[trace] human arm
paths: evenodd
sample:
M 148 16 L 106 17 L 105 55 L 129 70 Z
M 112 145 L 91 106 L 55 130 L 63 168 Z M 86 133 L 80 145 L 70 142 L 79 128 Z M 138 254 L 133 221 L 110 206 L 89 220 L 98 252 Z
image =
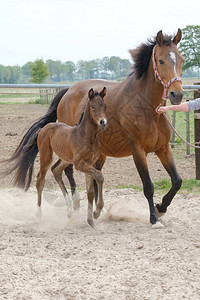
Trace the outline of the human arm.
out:
M 160 114 L 164 112 L 167 112 L 169 110 L 176 111 L 180 111 L 187 112 L 189 111 L 189 107 L 187 102 L 183 103 L 182 103 L 178 105 L 164 106 L 162 106 L 155 111 L 159 114 Z

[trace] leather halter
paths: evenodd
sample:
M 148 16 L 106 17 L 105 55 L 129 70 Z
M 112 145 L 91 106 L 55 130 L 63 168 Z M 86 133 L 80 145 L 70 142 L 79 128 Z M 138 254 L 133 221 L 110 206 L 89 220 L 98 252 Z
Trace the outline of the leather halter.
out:
M 166 85 L 160 76 L 158 72 L 156 63 L 155 58 L 155 50 L 156 44 L 153 49 L 152 56 L 153 67 L 154 71 L 155 79 L 159 79 L 161 83 L 163 86 L 163 93 L 162 98 L 165 102 L 167 99 L 167 92 L 170 85 L 174 82 L 178 81 L 182 83 L 182 82 L 181 78 L 175 77 L 168 81 L 168 82 Z

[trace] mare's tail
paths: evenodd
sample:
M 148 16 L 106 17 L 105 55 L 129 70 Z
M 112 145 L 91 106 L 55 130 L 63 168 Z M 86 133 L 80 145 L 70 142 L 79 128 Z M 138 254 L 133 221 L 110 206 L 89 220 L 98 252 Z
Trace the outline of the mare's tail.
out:
M 37 141 L 37 137 L 40 130 L 47 124 L 51 122 L 56 122 L 57 118 L 57 108 L 60 101 L 65 93 L 67 92 L 68 88 L 67 88 L 60 91 L 54 98 L 46 114 L 35 122 L 28 130 L 24 135 L 20 143 L 13 154 L 10 158 L 0 162 L 5 164 L 6 168 L 1 172 L 1 176 L 5 176 L 10 174 L 14 171 L 14 185 L 23 189 L 28 190 L 31 184 L 34 162 L 38 152 Z

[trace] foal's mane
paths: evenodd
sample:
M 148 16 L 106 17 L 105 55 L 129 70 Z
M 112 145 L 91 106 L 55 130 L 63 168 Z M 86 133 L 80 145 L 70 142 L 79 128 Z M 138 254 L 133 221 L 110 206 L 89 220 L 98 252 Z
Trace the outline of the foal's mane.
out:
M 153 47 L 157 44 L 156 37 L 152 39 L 148 39 L 146 43 L 143 43 L 138 47 L 136 49 L 130 50 L 129 51 L 134 62 L 133 69 L 133 70 L 129 76 L 133 75 L 133 73 L 136 77 L 136 79 L 140 79 L 145 73 L 147 70 L 151 57 L 153 49 Z M 163 36 L 163 44 L 166 45 L 170 46 L 172 42 L 172 37 L 167 35 Z

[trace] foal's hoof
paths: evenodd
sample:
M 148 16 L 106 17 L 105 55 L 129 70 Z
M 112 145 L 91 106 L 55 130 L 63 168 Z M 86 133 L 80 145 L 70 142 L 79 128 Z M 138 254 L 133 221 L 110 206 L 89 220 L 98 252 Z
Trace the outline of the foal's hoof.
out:
M 80 202 L 81 198 L 79 193 L 76 189 L 73 195 L 72 194 L 73 204 L 74 210 L 76 210 L 76 211 L 80 209 Z
M 160 212 L 158 209 L 159 204 L 155 204 L 154 206 L 156 215 L 159 219 L 161 217 L 167 212 Z
M 72 202 L 68 204 L 67 213 L 67 217 L 70 218 L 71 218 L 74 213 L 74 210 Z
M 35 215 L 38 219 L 41 219 L 42 215 L 42 212 L 41 207 L 37 206 L 36 212 Z
M 97 219 L 100 215 L 100 211 L 94 211 L 93 214 L 94 219 Z
M 93 219 L 87 219 L 88 224 L 94 229 L 98 229 L 97 228 L 94 223 Z
M 164 227 L 164 225 L 158 221 L 154 224 L 152 224 L 152 229 L 159 229 Z

